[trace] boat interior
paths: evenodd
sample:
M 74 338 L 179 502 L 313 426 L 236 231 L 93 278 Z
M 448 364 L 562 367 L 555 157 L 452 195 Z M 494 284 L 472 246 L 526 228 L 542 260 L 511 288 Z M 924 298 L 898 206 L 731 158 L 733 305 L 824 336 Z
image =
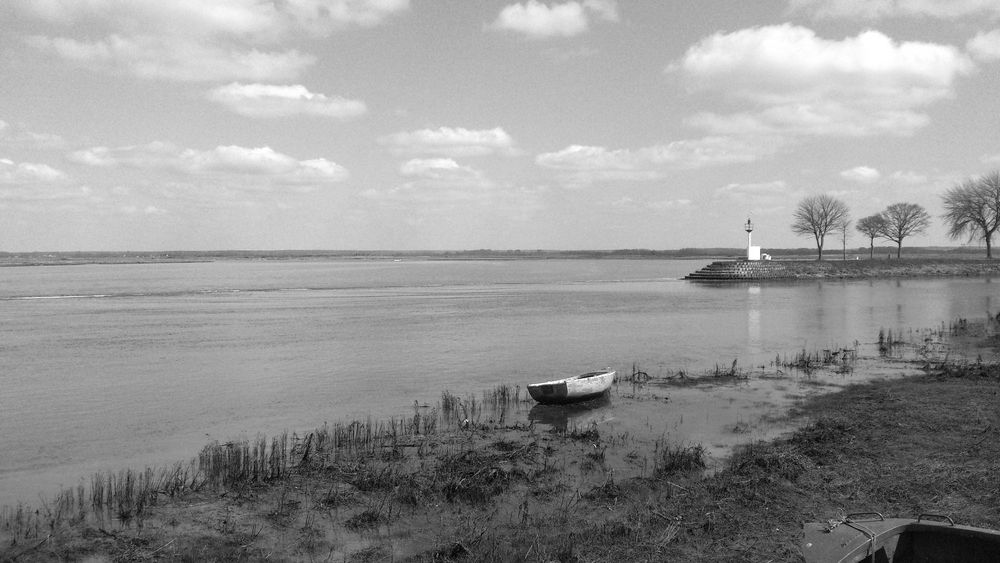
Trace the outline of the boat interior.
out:
M 839 536 L 839 541 L 817 541 L 813 546 L 820 548 L 819 558 L 806 558 L 813 561 L 884 563 L 949 562 L 1000 562 L 1000 531 L 956 525 L 947 517 L 921 515 L 917 520 L 907 519 L 883 519 L 878 515 L 879 520 L 870 522 L 846 519 L 835 533 L 826 532 L 831 536 Z

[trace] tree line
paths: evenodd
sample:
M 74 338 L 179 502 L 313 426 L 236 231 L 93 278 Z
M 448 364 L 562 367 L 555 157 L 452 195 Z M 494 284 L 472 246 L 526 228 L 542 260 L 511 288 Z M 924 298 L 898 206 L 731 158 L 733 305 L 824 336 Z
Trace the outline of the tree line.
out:
M 992 258 L 992 237 L 1000 226 L 1000 171 L 993 171 L 982 176 L 968 179 L 950 188 L 942 197 L 945 212 L 942 217 L 948 227 L 948 235 L 953 239 L 967 238 L 969 242 L 980 240 L 985 242 L 987 258 Z M 798 205 L 793 216 L 792 231 L 798 235 L 814 237 L 818 253 L 818 260 L 822 260 L 825 239 L 830 234 L 841 233 L 845 240 L 851 223 L 850 213 L 846 203 L 829 195 L 823 194 L 806 197 Z M 901 202 L 890 205 L 880 212 L 858 220 L 855 229 L 869 238 L 870 258 L 873 258 L 875 238 L 880 238 L 893 242 L 897 247 L 897 258 L 901 257 L 904 238 L 925 232 L 931 221 L 931 216 L 922 206 L 912 203 Z

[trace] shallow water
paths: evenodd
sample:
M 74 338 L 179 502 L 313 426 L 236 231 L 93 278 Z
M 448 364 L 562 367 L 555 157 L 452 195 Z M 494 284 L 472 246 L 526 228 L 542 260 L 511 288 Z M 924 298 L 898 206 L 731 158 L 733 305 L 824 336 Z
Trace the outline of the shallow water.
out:
M 444 389 L 463 396 L 504 384 L 519 385 L 609 366 L 627 373 L 635 362 L 654 377 L 682 370 L 695 373 L 737 360 L 741 366 L 765 365 L 780 355 L 853 346 L 856 338 L 869 352 L 880 328 L 898 331 L 937 327 L 959 317 L 983 318 L 997 307 L 994 281 L 982 278 L 817 282 L 759 285 L 699 285 L 678 279 L 705 264 L 697 261 L 623 260 L 542 260 L 534 261 L 304 261 L 30 267 L 0 268 L 0 502 L 29 501 L 100 471 L 190 459 L 206 441 L 314 428 L 324 422 L 407 414 L 414 401 L 435 404 Z M 795 398 L 799 390 L 773 390 L 770 397 L 755 397 L 765 386 L 672 392 L 669 401 L 619 400 L 610 410 L 618 426 L 724 447 L 741 421 L 749 425 Z M 690 407 L 681 424 L 664 415 Z

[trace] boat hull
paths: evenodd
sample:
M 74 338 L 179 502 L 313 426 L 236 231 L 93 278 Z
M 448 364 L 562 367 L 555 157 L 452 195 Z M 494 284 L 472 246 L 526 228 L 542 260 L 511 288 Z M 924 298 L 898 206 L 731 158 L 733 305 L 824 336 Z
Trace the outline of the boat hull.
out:
M 851 563 L 863 561 L 881 561 L 898 563 L 916 561 L 952 561 L 975 562 L 1000 561 L 1000 531 L 956 525 L 949 518 L 924 515 L 917 519 L 889 518 L 874 513 L 874 518 L 856 519 L 849 516 L 830 530 L 830 524 L 808 523 L 804 525 L 803 555 L 807 563 Z M 946 521 L 934 520 L 928 518 L 942 518 Z
M 565 404 L 585 401 L 599 397 L 608 392 L 614 380 L 615 371 L 604 371 L 602 372 L 592 372 L 568 378 L 527 385 L 528 392 L 535 401 L 545 404 Z

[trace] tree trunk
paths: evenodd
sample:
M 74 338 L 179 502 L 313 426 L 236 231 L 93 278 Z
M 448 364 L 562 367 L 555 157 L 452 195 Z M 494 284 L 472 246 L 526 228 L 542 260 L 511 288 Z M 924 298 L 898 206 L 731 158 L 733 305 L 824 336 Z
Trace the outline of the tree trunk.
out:
M 871 238 L 870 241 L 870 260 L 874 259 L 873 258 L 873 242 L 874 238 Z
M 986 255 L 987 259 L 992 259 L 991 250 L 991 235 L 987 235 L 985 238 L 986 248 Z
M 898 244 L 897 249 L 897 259 L 901 258 L 901 252 L 902 242 L 901 240 L 896 244 Z

